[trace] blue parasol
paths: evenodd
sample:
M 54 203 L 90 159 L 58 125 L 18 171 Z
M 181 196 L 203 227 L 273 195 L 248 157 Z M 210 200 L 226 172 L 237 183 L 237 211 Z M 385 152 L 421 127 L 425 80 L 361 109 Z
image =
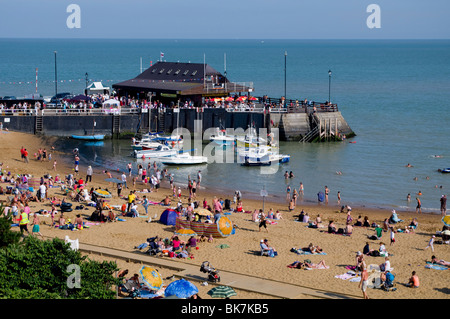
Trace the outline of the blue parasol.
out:
M 180 279 L 173 282 L 169 284 L 165 290 L 165 296 L 167 297 L 171 296 L 175 296 L 179 298 L 189 298 L 194 295 L 198 293 L 198 289 L 195 285 L 188 281 L 184 279 Z

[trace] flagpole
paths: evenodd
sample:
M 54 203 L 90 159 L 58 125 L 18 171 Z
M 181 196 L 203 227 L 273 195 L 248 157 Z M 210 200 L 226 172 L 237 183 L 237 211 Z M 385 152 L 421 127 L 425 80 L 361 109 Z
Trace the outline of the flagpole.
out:
M 38 68 L 36 68 L 36 94 L 38 91 Z

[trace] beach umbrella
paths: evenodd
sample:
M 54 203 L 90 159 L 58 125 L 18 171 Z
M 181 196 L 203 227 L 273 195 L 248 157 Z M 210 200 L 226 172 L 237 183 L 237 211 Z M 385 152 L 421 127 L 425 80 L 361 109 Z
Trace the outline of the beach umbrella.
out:
M 140 273 L 142 277 L 144 283 L 152 290 L 158 290 L 162 287 L 163 281 L 160 273 L 158 273 L 155 269 L 148 266 L 144 266 L 140 269 Z
M 111 193 L 108 192 L 108 191 L 100 189 L 96 190 L 93 192 L 98 196 L 106 198 L 110 198 L 111 197 Z
M 216 223 L 218 232 L 223 236 L 221 237 L 227 237 L 232 234 L 233 229 L 233 225 L 231 221 L 228 217 L 224 216 L 220 216 Z
M 251 96 L 249 98 L 250 101 L 257 101 L 258 99 L 258 98 Z
M 194 212 L 201 216 L 212 216 L 213 214 L 212 212 L 206 209 L 202 208 L 199 208 L 194 211 Z
M 190 229 L 182 229 L 184 228 L 177 230 L 174 234 L 174 235 L 183 236 L 197 236 L 196 232 Z
M 214 298 L 229 298 L 232 296 L 236 296 L 237 294 L 234 290 L 234 289 L 228 286 L 217 286 L 208 291 L 207 294 Z
M 445 215 L 442 219 L 442 221 L 446 226 L 450 227 L 450 215 Z
M 174 281 L 167 286 L 165 290 L 165 297 L 174 296 L 178 297 L 179 298 L 189 298 L 194 295 L 198 293 L 198 289 L 195 285 L 188 281 L 184 279 L 182 279 Z
M 116 184 L 124 183 L 123 181 L 116 178 L 106 178 L 105 181 L 109 182 L 118 183 Z
M 84 95 L 78 95 L 68 100 L 71 102 L 76 102 L 85 101 L 89 101 L 92 99 L 88 96 Z

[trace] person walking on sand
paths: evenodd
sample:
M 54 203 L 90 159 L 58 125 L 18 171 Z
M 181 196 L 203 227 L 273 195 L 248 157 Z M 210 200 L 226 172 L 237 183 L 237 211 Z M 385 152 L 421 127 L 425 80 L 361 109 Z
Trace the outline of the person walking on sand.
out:
M 361 279 L 359 283 L 359 287 L 361 290 L 363 294 L 364 299 L 369 299 L 368 294 L 367 296 L 368 280 L 369 276 L 365 262 L 364 262 L 360 264 L 361 270 Z
M 267 230 L 265 231 L 268 232 L 267 225 L 267 221 L 264 213 L 261 208 L 260 211 L 260 217 L 259 222 L 260 220 L 259 227 L 259 232 L 261 231 L 261 227 L 263 227 Z
M 442 195 L 440 199 L 440 208 L 441 214 L 443 217 L 446 213 L 446 202 L 447 200 L 446 195 Z
M 24 162 L 28 163 L 28 153 L 27 149 L 24 149 Z
M 390 246 L 394 245 L 395 241 L 395 232 L 394 227 L 389 227 L 390 229 Z
M 89 165 L 87 170 L 86 177 L 86 185 L 88 182 L 92 182 L 92 177 L 93 171 L 92 166 Z
M 33 236 L 35 234 L 40 235 L 43 239 L 43 235 L 40 232 L 40 220 L 38 214 L 34 214 L 33 225 L 32 232 Z
M 432 252 L 434 252 L 434 246 L 433 246 L 435 238 L 435 235 L 432 235 L 431 239 L 430 239 L 428 244 L 425 248 L 425 250 L 429 248 L 431 248 Z
M 57 162 L 58 161 L 54 160 L 53 165 L 53 170 L 56 171 L 56 168 Z

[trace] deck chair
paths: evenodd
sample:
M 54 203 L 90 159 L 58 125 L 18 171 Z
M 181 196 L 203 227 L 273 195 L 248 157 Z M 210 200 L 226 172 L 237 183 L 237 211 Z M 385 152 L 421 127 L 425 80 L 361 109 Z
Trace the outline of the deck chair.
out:
M 261 254 L 261 256 L 267 255 L 265 256 L 270 256 L 270 251 L 266 245 L 264 244 L 260 244 Z

